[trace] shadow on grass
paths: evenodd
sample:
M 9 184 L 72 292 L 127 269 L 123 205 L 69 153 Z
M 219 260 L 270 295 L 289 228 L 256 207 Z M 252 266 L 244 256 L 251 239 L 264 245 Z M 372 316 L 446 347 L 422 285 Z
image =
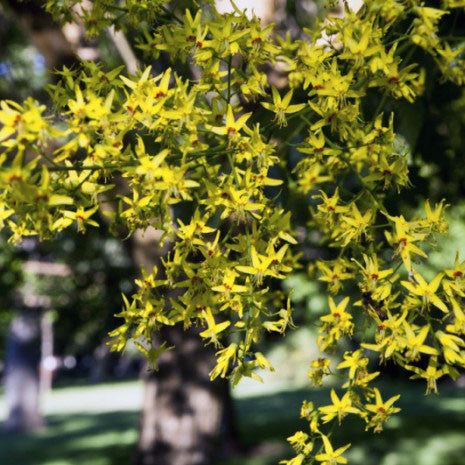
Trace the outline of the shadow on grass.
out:
M 134 451 L 134 446 L 137 436 L 136 427 L 139 413 L 123 411 L 108 413 L 55 415 L 46 417 L 47 426 L 41 431 L 33 434 L 1 434 L 0 439 L 0 464 L 7 465 L 116 465 L 130 464 Z
M 403 410 L 389 421 L 381 434 L 365 433 L 363 421 L 349 415 L 333 440 L 337 446 L 352 443 L 348 456 L 352 465 L 465 465 L 465 390 L 444 388 L 439 397 L 423 395 L 423 385 L 383 384 L 380 388 L 384 399 L 400 392 L 404 393 L 398 404 Z M 27 435 L 0 435 L 0 465 L 131 465 L 137 434 L 138 411 L 117 411 L 109 413 L 88 413 L 47 416 L 47 427 L 39 433 Z M 308 426 L 299 417 L 301 403 L 305 399 L 320 405 L 328 403 L 330 389 L 299 390 L 235 400 L 239 431 L 243 448 L 241 454 L 235 457 L 217 459 L 214 465 L 276 465 L 281 459 L 292 457 L 292 451 L 284 439 L 299 430 L 307 431 Z
M 348 455 L 350 464 L 372 465 L 465 465 L 465 389 L 443 388 L 440 396 L 424 396 L 424 385 L 411 383 L 407 385 L 391 383 L 379 386 L 384 399 L 399 393 L 403 395 L 397 403 L 403 410 L 388 422 L 383 432 L 379 434 L 364 431 L 366 423 L 353 416 L 346 417 L 334 438 L 336 446 L 352 443 L 352 447 Z M 328 403 L 330 388 L 310 391 L 304 390 L 283 392 L 263 397 L 242 399 L 237 402 L 241 438 L 244 445 L 244 454 L 227 460 L 218 461 L 215 465 L 275 465 L 281 460 L 293 456 L 291 448 L 282 440 L 300 430 L 308 431 L 308 425 L 299 420 L 300 407 L 303 400 L 313 401 L 316 406 Z M 254 447 L 258 442 L 269 446 L 264 448 L 265 454 L 257 455 Z

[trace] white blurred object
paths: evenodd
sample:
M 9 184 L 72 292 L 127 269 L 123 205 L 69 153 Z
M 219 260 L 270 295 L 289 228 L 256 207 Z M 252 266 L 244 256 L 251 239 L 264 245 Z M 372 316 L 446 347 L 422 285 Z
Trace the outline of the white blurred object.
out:
M 59 366 L 59 362 L 58 358 L 52 355 L 53 356 L 48 356 L 41 361 L 42 368 L 46 370 L 51 372 L 55 371 L 58 367 Z
M 360 9 L 364 2 L 363 0 L 348 0 L 348 3 L 350 7 L 353 11 L 357 11 Z
M 268 22 L 272 19 L 274 8 L 274 0 L 235 0 L 235 4 L 241 11 L 247 9 L 246 13 L 250 18 L 253 12 L 258 17 L 264 22 Z M 217 0 L 216 5 L 217 8 L 220 13 L 230 13 L 234 11 L 234 9 L 230 1 L 231 0 Z
M 297 15 L 306 15 L 311 17 L 315 17 L 318 13 L 318 9 L 316 3 L 312 0 L 300 0 L 302 1 L 296 3 L 296 9 Z
M 71 355 L 69 355 L 64 357 L 62 362 L 64 367 L 67 369 L 73 369 L 76 365 L 77 362 L 75 357 Z
M 363 0 L 347 0 L 345 1 L 352 12 L 357 12 L 361 8 L 363 4 Z M 344 9 L 344 0 L 339 0 L 339 8 L 335 11 L 330 13 L 329 16 L 341 18 L 345 15 Z M 323 33 L 322 37 L 317 40 L 317 45 L 328 45 L 330 42 L 327 35 Z M 341 44 L 332 43 L 332 47 L 340 48 Z
M 59 263 L 49 262 L 34 260 L 28 260 L 23 263 L 23 267 L 24 271 L 37 274 L 44 275 L 65 277 L 71 275 L 71 270 L 69 266 L 65 264 Z

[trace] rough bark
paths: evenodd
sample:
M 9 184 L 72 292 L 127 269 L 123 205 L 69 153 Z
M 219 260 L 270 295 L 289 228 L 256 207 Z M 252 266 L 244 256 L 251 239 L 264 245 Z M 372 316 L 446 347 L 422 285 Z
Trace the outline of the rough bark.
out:
M 186 331 L 180 326 L 164 330 L 160 338 L 175 348 L 162 356 L 159 362 L 159 370 L 155 372 L 146 370 L 143 375 L 145 383 L 145 392 L 140 424 L 140 433 L 136 455 L 136 465 L 204 465 L 210 463 L 212 457 L 219 444 L 220 434 L 233 445 L 234 431 L 232 411 L 226 410 L 225 406 L 232 408 L 232 404 L 225 402 L 229 393 L 226 381 L 211 382 L 208 375 L 215 363 L 213 347 L 204 347 L 197 329 Z M 161 258 L 166 254 L 170 246 L 167 242 L 163 248 L 157 247 L 160 231 L 150 229 L 143 234 L 139 232 L 132 237 L 130 249 L 135 263 L 150 270 L 156 265 L 162 275 Z M 177 297 L 171 289 L 169 297 Z
M 203 465 L 209 463 L 218 440 L 223 410 L 223 398 L 224 392 L 220 383 L 210 383 L 208 374 L 213 366 L 213 351 L 204 348 L 196 330 L 185 331 L 179 327 L 166 331 L 163 335 L 170 345 L 175 344 L 178 350 L 167 352 L 159 364 L 159 371 L 146 374 L 144 406 L 141 419 L 139 441 L 136 461 L 137 465 Z

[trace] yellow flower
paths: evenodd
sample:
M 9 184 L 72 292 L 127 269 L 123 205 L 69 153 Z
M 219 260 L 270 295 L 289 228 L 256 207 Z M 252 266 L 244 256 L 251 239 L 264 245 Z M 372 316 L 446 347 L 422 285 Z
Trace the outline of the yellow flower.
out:
M 217 286 L 212 287 L 212 290 L 216 292 L 225 293 L 227 296 L 231 293 L 239 293 L 248 291 L 248 288 L 249 287 L 235 284 L 235 280 L 238 275 L 234 270 L 226 270 L 223 279 L 222 284 Z
M 210 339 L 210 342 L 213 342 L 216 347 L 219 343 L 217 336 L 220 332 L 224 331 L 231 323 L 230 321 L 226 321 L 216 324 L 211 310 L 212 309 L 208 308 L 202 312 L 202 316 L 204 320 L 207 324 L 207 329 L 206 329 L 200 333 L 200 336 L 206 339 Z
M 376 337 L 376 344 L 362 343 L 361 346 L 370 350 L 377 351 L 382 353 L 382 360 L 388 359 L 394 354 L 400 351 L 404 348 L 404 343 L 401 337 L 404 335 L 403 324 L 407 316 L 408 312 L 406 311 L 399 315 L 392 315 L 388 309 L 387 314 L 387 319 L 379 323 L 378 325 Z
M 75 220 L 78 227 L 78 232 L 85 232 L 85 226 L 90 225 L 95 227 L 99 226 L 97 222 L 89 218 L 98 210 L 98 206 L 85 210 L 83 206 L 79 206 L 75 212 L 67 211 L 63 212 L 63 217 L 58 219 L 53 225 L 53 229 L 61 230 L 71 225 Z
M 359 414 L 360 410 L 352 405 L 351 394 L 349 390 L 339 399 L 333 388 L 332 388 L 331 395 L 332 405 L 320 407 L 319 410 L 324 414 L 323 418 L 324 424 L 330 421 L 337 416 L 339 423 L 348 413 Z
M 217 357 L 217 364 L 210 373 L 210 379 L 213 380 L 219 376 L 223 379 L 226 375 L 230 364 L 234 364 L 236 360 L 238 347 L 236 343 L 232 343 L 227 347 L 220 350 L 216 353 Z
M 419 222 L 426 227 L 430 228 L 432 232 L 437 232 L 442 234 L 446 234 L 448 230 L 448 226 L 444 218 L 444 214 L 443 210 L 449 205 L 445 205 L 443 200 L 435 205 L 434 209 L 432 209 L 428 200 L 427 199 L 425 206 L 426 218 L 422 221 Z
M 24 139 L 31 142 L 37 139 L 42 131 L 47 129 L 48 125 L 42 114 L 46 106 L 36 104 L 32 98 L 28 98 L 24 104 L 24 108 L 17 103 L 10 100 L 4 100 L 0 102 L 0 133 L 0 143 L 17 132 L 16 141 L 12 143 L 19 143 Z
M 303 170 L 299 170 L 300 177 L 298 182 L 301 189 L 304 193 L 316 188 L 320 184 L 330 180 L 331 176 L 325 173 L 323 164 L 318 163 L 312 163 L 307 169 Z
M 286 116 L 284 115 L 297 112 L 305 108 L 306 104 L 299 104 L 291 105 L 290 103 L 293 95 L 293 91 L 291 89 L 282 99 L 277 89 L 273 85 L 272 89 L 273 103 L 262 102 L 262 106 L 267 109 L 274 112 L 276 114 L 275 118 L 279 126 L 287 126 Z
M 321 386 L 323 381 L 323 377 L 329 374 L 330 372 L 329 368 L 330 364 L 330 360 L 326 358 L 319 358 L 311 362 L 311 369 L 307 372 L 308 376 L 315 386 Z
M 335 450 L 333 448 L 327 436 L 322 434 L 321 437 L 322 438 L 325 450 L 324 453 L 316 455 L 315 460 L 322 462 L 322 465 L 336 465 L 340 463 L 344 464 L 347 463 L 347 459 L 341 456 L 343 452 L 349 448 L 350 444 L 344 446 Z
M 205 245 L 204 241 L 198 237 L 204 234 L 212 233 L 216 231 L 215 229 L 207 226 L 206 225 L 207 220 L 201 219 L 199 211 L 196 211 L 193 216 L 190 222 L 185 225 L 182 220 L 178 219 L 180 226 L 176 233 L 178 237 L 185 241 L 189 244 L 196 245 Z
M 337 369 L 349 368 L 349 378 L 354 380 L 357 370 L 365 369 L 368 363 L 368 358 L 364 357 L 361 350 L 357 350 L 353 352 L 344 352 L 344 361 L 337 365 Z
M 344 247 L 352 241 L 359 241 L 362 235 L 366 235 L 369 227 L 373 219 L 373 211 L 369 209 L 362 215 L 354 202 L 351 205 L 351 211 L 344 215 L 342 215 L 342 220 L 345 224 L 335 235 L 341 242 Z
M 403 325 L 405 331 L 406 347 L 409 349 L 405 356 L 410 360 L 416 360 L 420 358 L 420 354 L 423 353 L 431 355 L 439 355 L 437 350 L 434 348 L 424 344 L 424 342 L 430 330 L 429 326 L 425 326 L 420 330 L 418 334 L 415 333 L 410 325 L 404 320 Z
M 279 462 L 280 464 L 287 465 L 302 465 L 306 457 L 305 454 L 302 453 L 293 458 L 288 460 L 283 460 Z
M 351 314 L 346 312 L 345 309 L 349 302 L 349 297 L 345 297 L 336 307 L 336 305 L 331 297 L 328 297 L 328 300 L 330 308 L 330 315 L 325 315 L 320 318 L 323 322 L 329 325 L 339 328 L 344 331 L 348 328 L 354 326 L 351 322 L 352 318 Z
M 426 395 L 430 394 L 431 392 L 438 393 L 437 386 L 437 380 L 443 376 L 449 374 L 449 369 L 447 365 L 440 369 L 438 369 L 438 364 L 437 357 L 430 357 L 429 363 L 426 369 L 422 369 L 418 367 L 409 365 L 404 366 L 406 369 L 414 372 L 415 374 L 410 377 L 410 379 L 414 379 L 421 378 L 425 379 L 427 383 Z
M 428 306 L 431 303 L 437 307 L 445 313 L 448 313 L 449 311 L 446 305 L 439 298 L 436 294 L 436 292 L 440 284 L 443 277 L 443 273 L 437 274 L 433 280 L 428 284 L 418 272 L 415 272 L 413 276 L 417 284 L 407 281 L 401 281 L 401 284 L 409 290 L 412 294 L 417 295 L 422 297 L 424 304 Z
M 325 214 L 325 215 L 329 215 L 330 221 L 334 218 L 331 217 L 335 214 L 347 212 L 348 207 L 344 206 L 338 204 L 340 199 L 339 198 L 339 191 L 337 187 L 332 197 L 328 197 L 325 192 L 320 190 L 318 195 L 313 196 L 314 199 L 321 199 L 322 203 L 317 205 L 318 211 Z M 327 216 L 324 217 L 327 218 Z
M 286 276 L 279 272 L 288 272 L 292 269 L 282 264 L 284 256 L 288 248 L 287 244 L 283 245 L 276 253 L 272 244 L 270 243 L 266 251 L 266 255 L 262 255 L 258 254 L 254 246 L 251 246 L 250 254 L 251 258 L 252 266 L 236 266 L 237 270 L 243 273 L 254 275 L 258 283 L 262 283 L 264 276 L 269 276 L 282 279 Z
M 446 328 L 447 331 L 458 334 L 463 335 L 465 334 L 465 314 L 462 309 L 460 305 L 455 298 L 450 298 L 450 302 L 451 302 L 454 315 L 454 320 L 453 325 L 447 325 Z
M 465 352 L 460 349 L 465 347 L 465 343 L 462 338 L 455 335 L 446 333 L 444 331 L 438 330 L 435 335 L 443 347 L 443 352 L 444 358 L 448 364 L 452 365 L 457 363 L 465 368 Z
M 240 130 L 244 127 L 247 121 L 253 113 L 248 113 L 240 116 L 237 120 L 235 120 L 233 111 L 232 106 L 228 103 L 225 126 L 219 127 L 212 126 L 208 128 L 216 134 L 221 135 L 226 135 L 230 138 L 234 138 L 238 135 Z
M 158 371 L 158 361 L 160 357 L 164 353 L 174 349 L 174 346 L 168 347 L 166 345 L 167 343 L 165 342 L 158 348 L 152 346 L 147 350 L 143 345 L 136 341 L 134 343 L 137 348 L 147 359 L 149 363 L 149 367 L 153 370 Z
M 459 263 L 459 256 L 458 252 L 457 252 L 453 269 L 449 269 L 445 270 L 445 274 L 450 278 L 454 279 L 455 280 L 462 279 L 464 278 L 465 270 L 465 260 L 461 263 Z
M 411 263 L 411 254 L 419 255 L 423 257 L 428 257 L 425 253 L 414 244 L 414 242 L 424 239 L 425 235 L 423 234 L 412 232 L 410 226 L 402 216 L 398 217 L 392 217 L 388 216 L 388 218 L 395 222 L 395 233 L 393 234 L 388 231 L 384 232 L 388 241 L 395 249 L 397 254 L 401 254 L 400 255 L 408 272 L 412 270 Z
M 367 281 L 371 281 L 376 282 L 390 275 L 394 271 L 390 268 L 385 270 L 379 270 L 379 267 L 377 255 L 373 254 L 371 258 L 365 254 L 362 254 L 365 263 L 364 267 L 360 265 L 364 276 Z
M 375 397 L 375 404 L 366 404 L 364 408 L 373 414 L 373 415 L 368 421 L 367 429 L 373 427 L 375 432 L 380 432 L 382 429 L 382 423 L 391 415 L 400 411 L 401 408 L 393 407 L 394 402 L 400 398 L 400 395 L 394 396 L 384 402 L 378 389 L 374 387 Z
M 298 431 L 293 435 L 287 438 L 287 440 L 294 448 L 297 451 L 304 449 L 309 438 L 308 434 L 307 434 L 302 431 Z
M 353 273 L 347 272 L 348 268 L 348 264 L 343 260 L 337 260 L 333 262 L 328 262 L 318 261 L 317 264 L 318 269 L 324 274 L 317 279 L 328 283 L 328 291 L 334 294 L 338 293 L 342 286 L 342 282 L 340 281 L 347 280 L 353 278 Z

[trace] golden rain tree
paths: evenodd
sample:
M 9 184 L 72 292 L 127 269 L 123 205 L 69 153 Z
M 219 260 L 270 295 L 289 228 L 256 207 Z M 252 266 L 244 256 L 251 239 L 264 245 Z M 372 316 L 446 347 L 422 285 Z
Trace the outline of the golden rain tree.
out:
M 157 228 L 173 246 L 163 261 L 165 276 L 159 280 L 156 269 L 143 271 L 135 295 L 123 297 L 122 324 L 111 333 L 113 350 L 121 351 L 132 340 L 156 370 L 158 357 L 172 347 L 154 344 L 152 335 L 168 325 L 199 326 L 205 343 L 216 347 L 217 363 L 210 378 L 228 377 L 235 386 L 243 376 L 258 378 L 255 368 L 273 369 L 257 345 L 265 332 L 283 333 L 293 325 L 290 299 L 276 284 L 302 265 L 293 215 L 270 193 L 269 186 L 313 197 L 310 226 L 320 233 L 322 243 L 334 251 L 334 259 L 311 264 L 318 278 L 327 283 L 328 311 L 321 318 L 318 343 L 322 352 L 333 352 L 342 338 L 353 338 L 358 347 L 344 353 L 342 362 L 333 367 L 328 357 L 312 361 L 309 376 L 316 386 L 336 371 L 343 379 L 341 396 L 333 390 L 325 406 L 305 402 L 300 413 L 309 426 L 288 439 L 297 453 L 287 465 L 347 463 L 344 453 L 349 445 L 332 443 L 332 433 L 348 414 L 359 416 L 364 427 L 379 433 L 388 417 L 399 411 L 396 396 L 388 398 L 371 383 L 383 376 L 378 365 L 388 360 L 404 369 L 408 376 L 425 379 L 428 392 L 437 392 L 437 379 L 447 376 L 455 379 L 465 364 L 464 262 L 454 258 L 428 283 L 415 268 L 426 259 L 433 240 L 448 232 L 443 215 L 447 201 L 432 205 L 425 199 L 423 216 L 411 217 L 388 210 L 388 201 L 410 185 L 408 159 L 394 130 L 400 113 L 387 103 L 401 100 L 412 103 L 424 93 L 427 74 L 434 71 L 411 60 L 416 49 L 430 56 L 441 79 L 465 87 L 465 37 L 439 31 L 443 17 L 464 14 L 465 0 L 442 0 L 433 8 L 418 0 L 366 0 L 357 13 L 345 5 L 344 16 L 321 18 L 302 40 L 279 36 L 273 29 L 235 7 L 233 13 L 218 14 L 212 1 L 195 2 L 185 11 L 173 9 L 163 0 L 124 0 L 110 4 L 95 0 L 82 7 L 80 0 L 47 1 L 46 7 L 59 21 L 80 21 L 91 36 L 112 25 L 118 28 L 157 21 L 163 25 L 147 31 L 137 44 L 150 62 L 165 54 L 174 62 L 186 63 L 195 71 L 187 79 L 168 69 L 157 76 L 148 65 L 134 75 L 83 62 L 81 69 L 62 68 L 60 82 L 49 89 L 56 108 L 53 114 L 30 98 L 21 104 L 6 100 L 0 103 L 0 225 L 9 232 L 13 244 L 32 234 L 46 240 L 73 226 L 80 232 L 99 225 L 95 220 L 99 208 L 115 231 Z M 279 89 L 270 83 L 268 71 L 277 65 L 286 72 L 288 89 Z M 291 140 L 299 140 L 300 161 L 291 171 L 286 148 Z M 187 201 L 193 212 L 188 221 L 173 218 L 173 207 Z M 358 285 L 359 300 L 343 295 L 345 281 Z M 115 179 L 128 185 L 128 194 L 112 195 Z M 364 102 L 368 93 L 378 96 L 377 108 L 368 109 Z M 243 111 L 246 103 L 255 101 L 260 109 L 252 114 Z M 272 177 L 270 168 L 278 166 L 287 174 L 280 179 Z M 179 288 L 179 298 L 168 297 L 166 288 Z

